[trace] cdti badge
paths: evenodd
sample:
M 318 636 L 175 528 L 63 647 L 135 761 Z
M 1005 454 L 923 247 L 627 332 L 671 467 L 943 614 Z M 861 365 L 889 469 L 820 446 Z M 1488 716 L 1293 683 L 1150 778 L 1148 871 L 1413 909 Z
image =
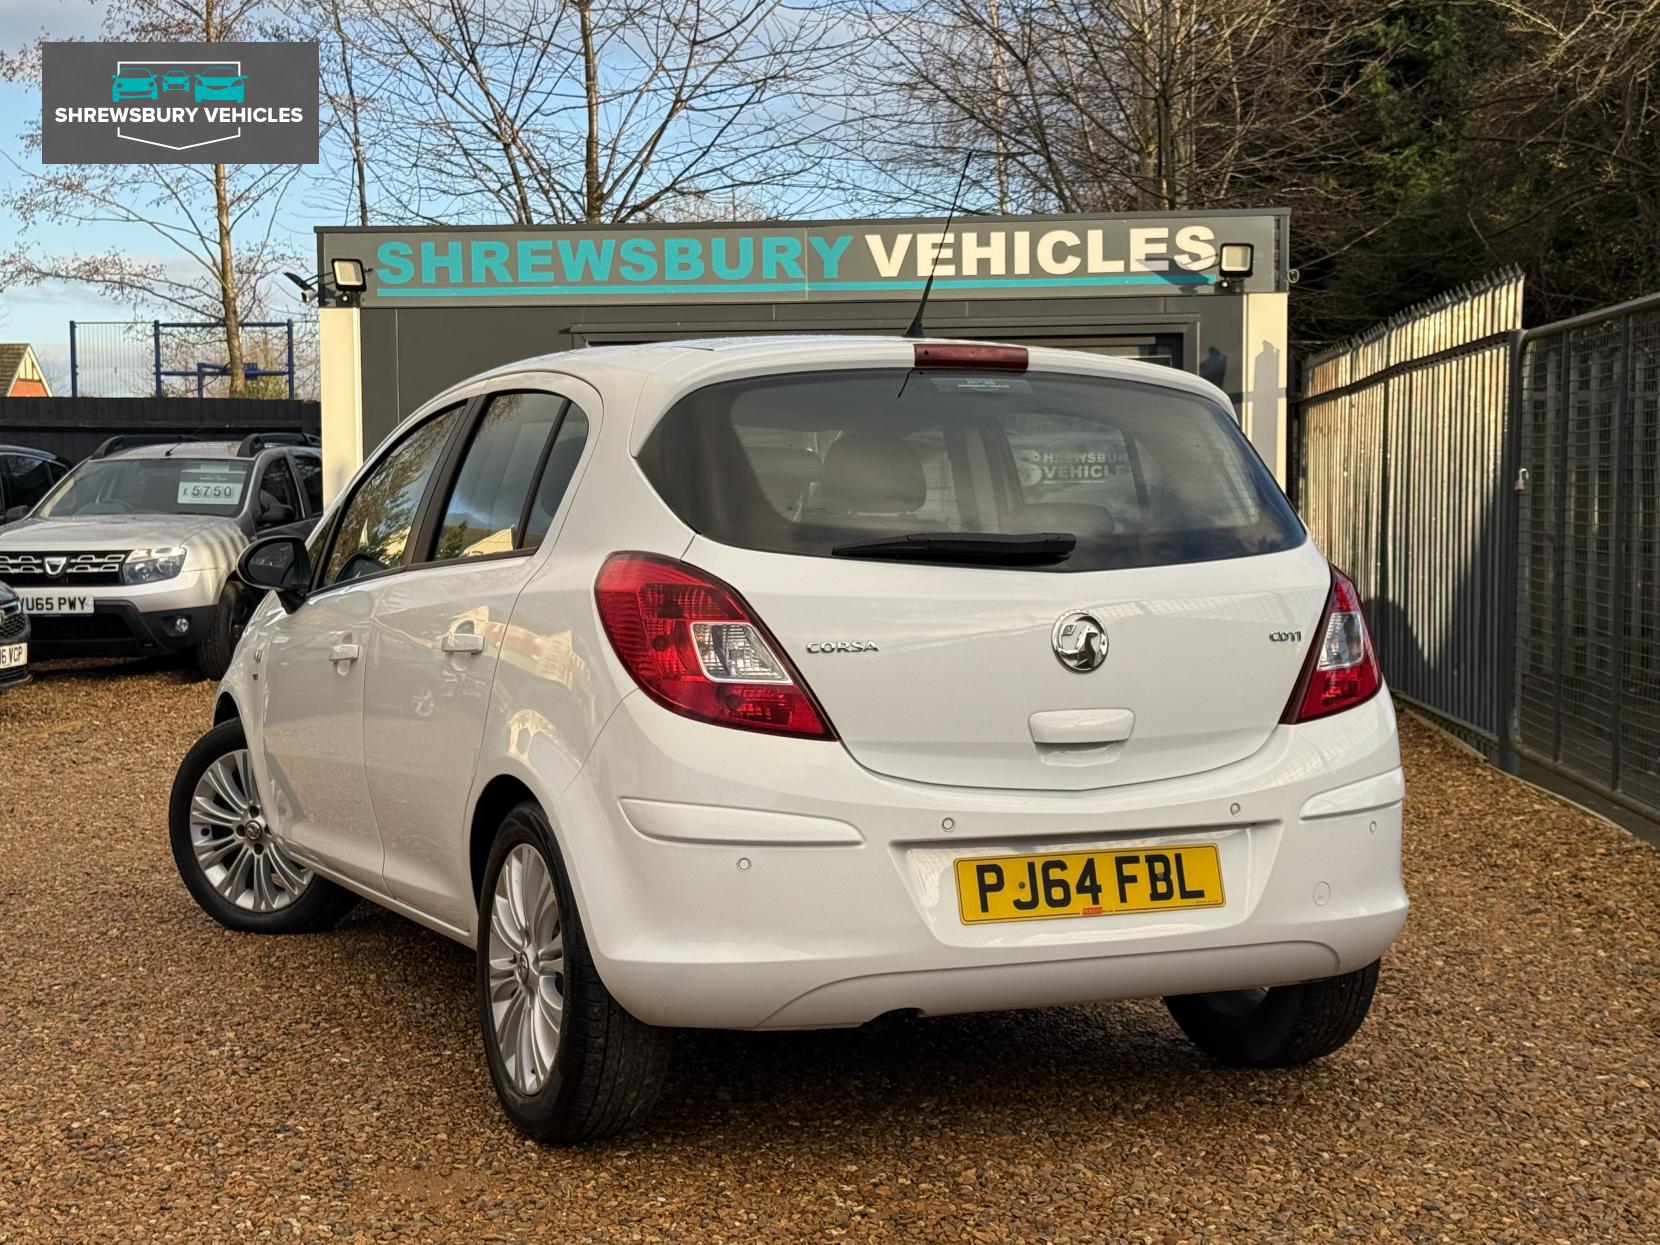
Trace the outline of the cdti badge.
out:
M 44 163 L 315 163 L 318 158 L 318 67 L 316 43 L 46 43 L 43 54 L 42 154 Z

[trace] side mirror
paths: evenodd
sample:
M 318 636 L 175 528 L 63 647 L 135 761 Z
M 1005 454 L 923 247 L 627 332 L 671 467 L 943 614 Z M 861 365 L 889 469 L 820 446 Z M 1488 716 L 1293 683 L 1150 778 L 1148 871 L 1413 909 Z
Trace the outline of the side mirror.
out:
M 312 569 L 305 542 L 296 535 L 268 535 L 254 541 L 245 548 L 238 561 L 236 575 L 246 585 L 259 591 L 274 591 L 287 612 L 293 612 L 304 601 L 311 583 Z
M 31 507 L 27 505 L 18 505 L 5 510 L 3 517 L 0 517 L 0 522 L 10 523 L 23 519 L 29 514 Z

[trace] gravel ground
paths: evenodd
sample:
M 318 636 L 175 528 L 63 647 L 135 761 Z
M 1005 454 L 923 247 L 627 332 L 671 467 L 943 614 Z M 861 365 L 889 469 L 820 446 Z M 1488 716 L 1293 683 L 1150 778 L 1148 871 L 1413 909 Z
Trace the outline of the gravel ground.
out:
M 164 839 L 164 801 L 176 762 L 207 718 L 212 689 L 180 668 L 44 668 L 35 684 L 0 700 L 0 1241 L 284 1240 L 669 1241 L 886 1240 L 1232 1242 L 1249 1241 L 1655 1242 L 1660 1231 L 1660 852 L 1485 767 L 1425 727 L 1407 722 L 1408 874 L 1416 905 L 1366 1028 L 1342 1053 L 1305 1070 L 1237 1074 L 1206 1065 L 1154 1002 L 902 1023 L 857 1033 L 685 1036 L 670 1091 L 647 1132 L 624 1142 L 566 1152 L 523 1143 L 498 1114 L 482 1060 L 466 951 L 368 905 L 329 935 L 268 939 L 225 933 L 199 913 L 175 877 Z

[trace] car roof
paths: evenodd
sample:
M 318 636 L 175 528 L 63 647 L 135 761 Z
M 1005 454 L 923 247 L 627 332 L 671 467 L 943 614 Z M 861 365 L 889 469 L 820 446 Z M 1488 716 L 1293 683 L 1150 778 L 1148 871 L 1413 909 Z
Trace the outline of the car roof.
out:
M 34 447 L 0 443 L 0 453 L 25 455 L 53 461 L 61 461 L 60 457 L 53 452 Z
M 525 371 L 563 372 L 601 387 L 606 380 L 680 372 L 695 374 L 730 372 L 736 375 L 819 365 L 903 366 L 916 345 L 1006 344 L 974 339 L 905 338 L 896 335 L 858 334 L 768 334 L 686 339 L 625 345 L 583 347 L 536 356 L 485 371 L 451 387 L 452 391 Z M 1060 370 L 1090 372 L 1217 393 L 1214 386 L 1192 374 L 1156 363 L 1022 343 L 1029 355 L 1032 370 Z

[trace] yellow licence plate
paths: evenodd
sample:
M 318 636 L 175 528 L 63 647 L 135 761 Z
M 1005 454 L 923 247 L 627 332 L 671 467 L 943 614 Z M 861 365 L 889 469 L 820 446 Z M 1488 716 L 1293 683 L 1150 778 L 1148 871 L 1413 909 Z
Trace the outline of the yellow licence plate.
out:
M 965 923 L 1016 921 L 1223 906 L 1224 898 L 1218 851 L 1212 844 L 1179 847 L 1048 855 L 966 858 L 955 861 L 960 916 Z

